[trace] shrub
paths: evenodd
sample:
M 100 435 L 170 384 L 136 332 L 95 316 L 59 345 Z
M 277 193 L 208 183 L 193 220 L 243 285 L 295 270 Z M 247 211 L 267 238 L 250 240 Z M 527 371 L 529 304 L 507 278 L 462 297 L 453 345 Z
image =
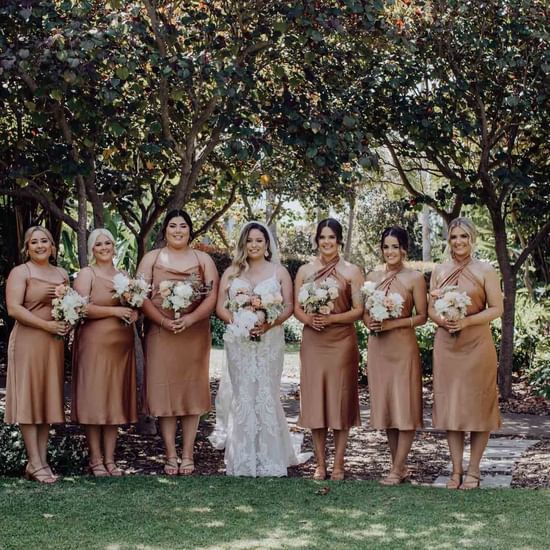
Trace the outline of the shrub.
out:
M 210 318 L 211 334 L 211 342 L 213 346 L 219 347 L 223 347 L 224 343 L 223 337 L 225 333 L 226 327 L 225 323 L 213 314 Z
M 70 474 L 81 473 L 87 460 L 87 451 L 83 434 L 66 433 L 64 427 L 59 434 L 54 432 L 49 441 L 48 451 L 49 463 L 55 471 L 64 474 Z M 7 475 L 14 476 L 22 474 L 26 463 L 26 454 L 21 432 L 17 426 L 4 423 L 4 411 L 0 410 L 0 475 Z
M 285 343 L 297 343 L 301 342 L 302 336 L 303 324 L 297 319 L 293 316 L 292 316 L 284 322 L 283 327 L 284 331 Z

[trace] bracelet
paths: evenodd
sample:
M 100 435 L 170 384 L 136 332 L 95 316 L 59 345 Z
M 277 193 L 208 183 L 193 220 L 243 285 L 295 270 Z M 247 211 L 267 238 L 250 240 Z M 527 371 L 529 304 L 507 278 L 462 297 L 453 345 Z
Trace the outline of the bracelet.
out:
M 410 321 L 410 328 L 413 328 L 413 319 L 411 316 Z

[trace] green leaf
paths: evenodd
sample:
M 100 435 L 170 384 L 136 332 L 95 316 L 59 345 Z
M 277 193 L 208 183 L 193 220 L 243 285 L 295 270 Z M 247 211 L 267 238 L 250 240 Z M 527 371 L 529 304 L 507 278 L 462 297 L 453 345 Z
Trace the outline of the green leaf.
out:
M 62 91 L 58 89 L 53 89 L 55 90 L 50 91 L 49 96 L 53 99 L 57 101 L 61 101 L 63 99 L 63 95 Z
M 127 67 L 121 66 L 123 67 L 118 67 L 115 72 L 118 78 L 122 80 L 126 80 L 129 76 L 130 72 Z
M 116 122 L 111 122 L 109 125 L 110 132 L 115 136 L 118 137 L 125 133 L 126 129 L 120 124 Z

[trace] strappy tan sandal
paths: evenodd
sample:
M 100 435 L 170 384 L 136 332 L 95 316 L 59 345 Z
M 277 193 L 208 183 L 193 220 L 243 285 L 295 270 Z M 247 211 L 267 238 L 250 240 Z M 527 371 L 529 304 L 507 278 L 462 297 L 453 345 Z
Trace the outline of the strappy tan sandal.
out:
M 177 476 L 178 474 L 178 460 L 177 456 L 173 456 L 171 457 L 167 457 L 167 458 L 164 465 L 164 473 L 168 476 Z
M 106 469 L 111 476 L 116 477 L 120 477 L 124 475 L 124 471 L 118 467 L 116 463 L 114 462 L 105 462 L 104 464 Z
M 463 476 L 463 472 L 452 472 L 450 477 L 446 484 L 446 489 L 456 490 L 460 488 L 462 483 Z
M 52 475 L 49 470 L 49 466 L 43 466 L 31 472 L 26 467 L 24 476 L 26 480 L 30 481 L 34 481 L 39 483 L 49 485 L 53 484 L 57 482 L 57 478 Z
M 110 477 L 111 474 L 109 472 L 102 461 L 101 461 L 94 464 L 90 462 L 89 465 L 89 474 L 95 477 Z
M 471 490 L 480 488 L 480 482 L 481 478 L 480 475 L 469 473 L 471 472 L 466 472 L 463 480 L 459 488 L 462 490 Z M 470 480 L 467 479 L 470 478 Z
M 179 467 L 179 475 L 184 476 L 192 476 L 195 471 L 195 467 L 193 458 L 186 457 L 182 457 L 182 459 L 181 463 Z
M 380 480 L 379 484 L 385 486 L 396 486 L 404 483 L 409 481 L 409 476 L 410 474 L 407 470 L 403 475 L 393 471 L 390 472 L 384 479 Z
M 320 481 L 324 481 L 326 478 L 326 468 L 322 466 L 317 466 L 312 477 L 313 480 Z

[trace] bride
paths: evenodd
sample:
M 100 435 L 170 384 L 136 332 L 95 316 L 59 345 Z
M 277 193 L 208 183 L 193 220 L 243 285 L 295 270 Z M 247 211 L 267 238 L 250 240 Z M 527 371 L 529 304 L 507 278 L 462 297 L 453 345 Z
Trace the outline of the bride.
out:
M 282 324 L 292 313 L 292 282 L 287 270 L 280 264 L 275 240 L 267 227 L 260 222 L 252 221 L 242 227 L 232 265 L 224 272 L 220 285 L 216 312 L 220 319 L 229 324 L 228 335 L 234 327 L 234 315 L 227 307 L 227 299 L 232 300 L 240 293 L 244 292 L 251 295 L 280 294 L 283 299 L 283 310 L 272 324 L 267 323 L 257 324 L 249 331 L 254 340 L 247 337 L 226 338 L 227 366 L 222 375 L 216 401 L 216 426 L 209 439 L 215 448 L 225 449 L 226 474 L 234 476 L 287 476 L 287 467 L 306 461 L 311 454 L 297 455 L 291 443 L 291 437 L 280 400 L 280 382 L 283 368 L 284 352 L 284 337 Z

